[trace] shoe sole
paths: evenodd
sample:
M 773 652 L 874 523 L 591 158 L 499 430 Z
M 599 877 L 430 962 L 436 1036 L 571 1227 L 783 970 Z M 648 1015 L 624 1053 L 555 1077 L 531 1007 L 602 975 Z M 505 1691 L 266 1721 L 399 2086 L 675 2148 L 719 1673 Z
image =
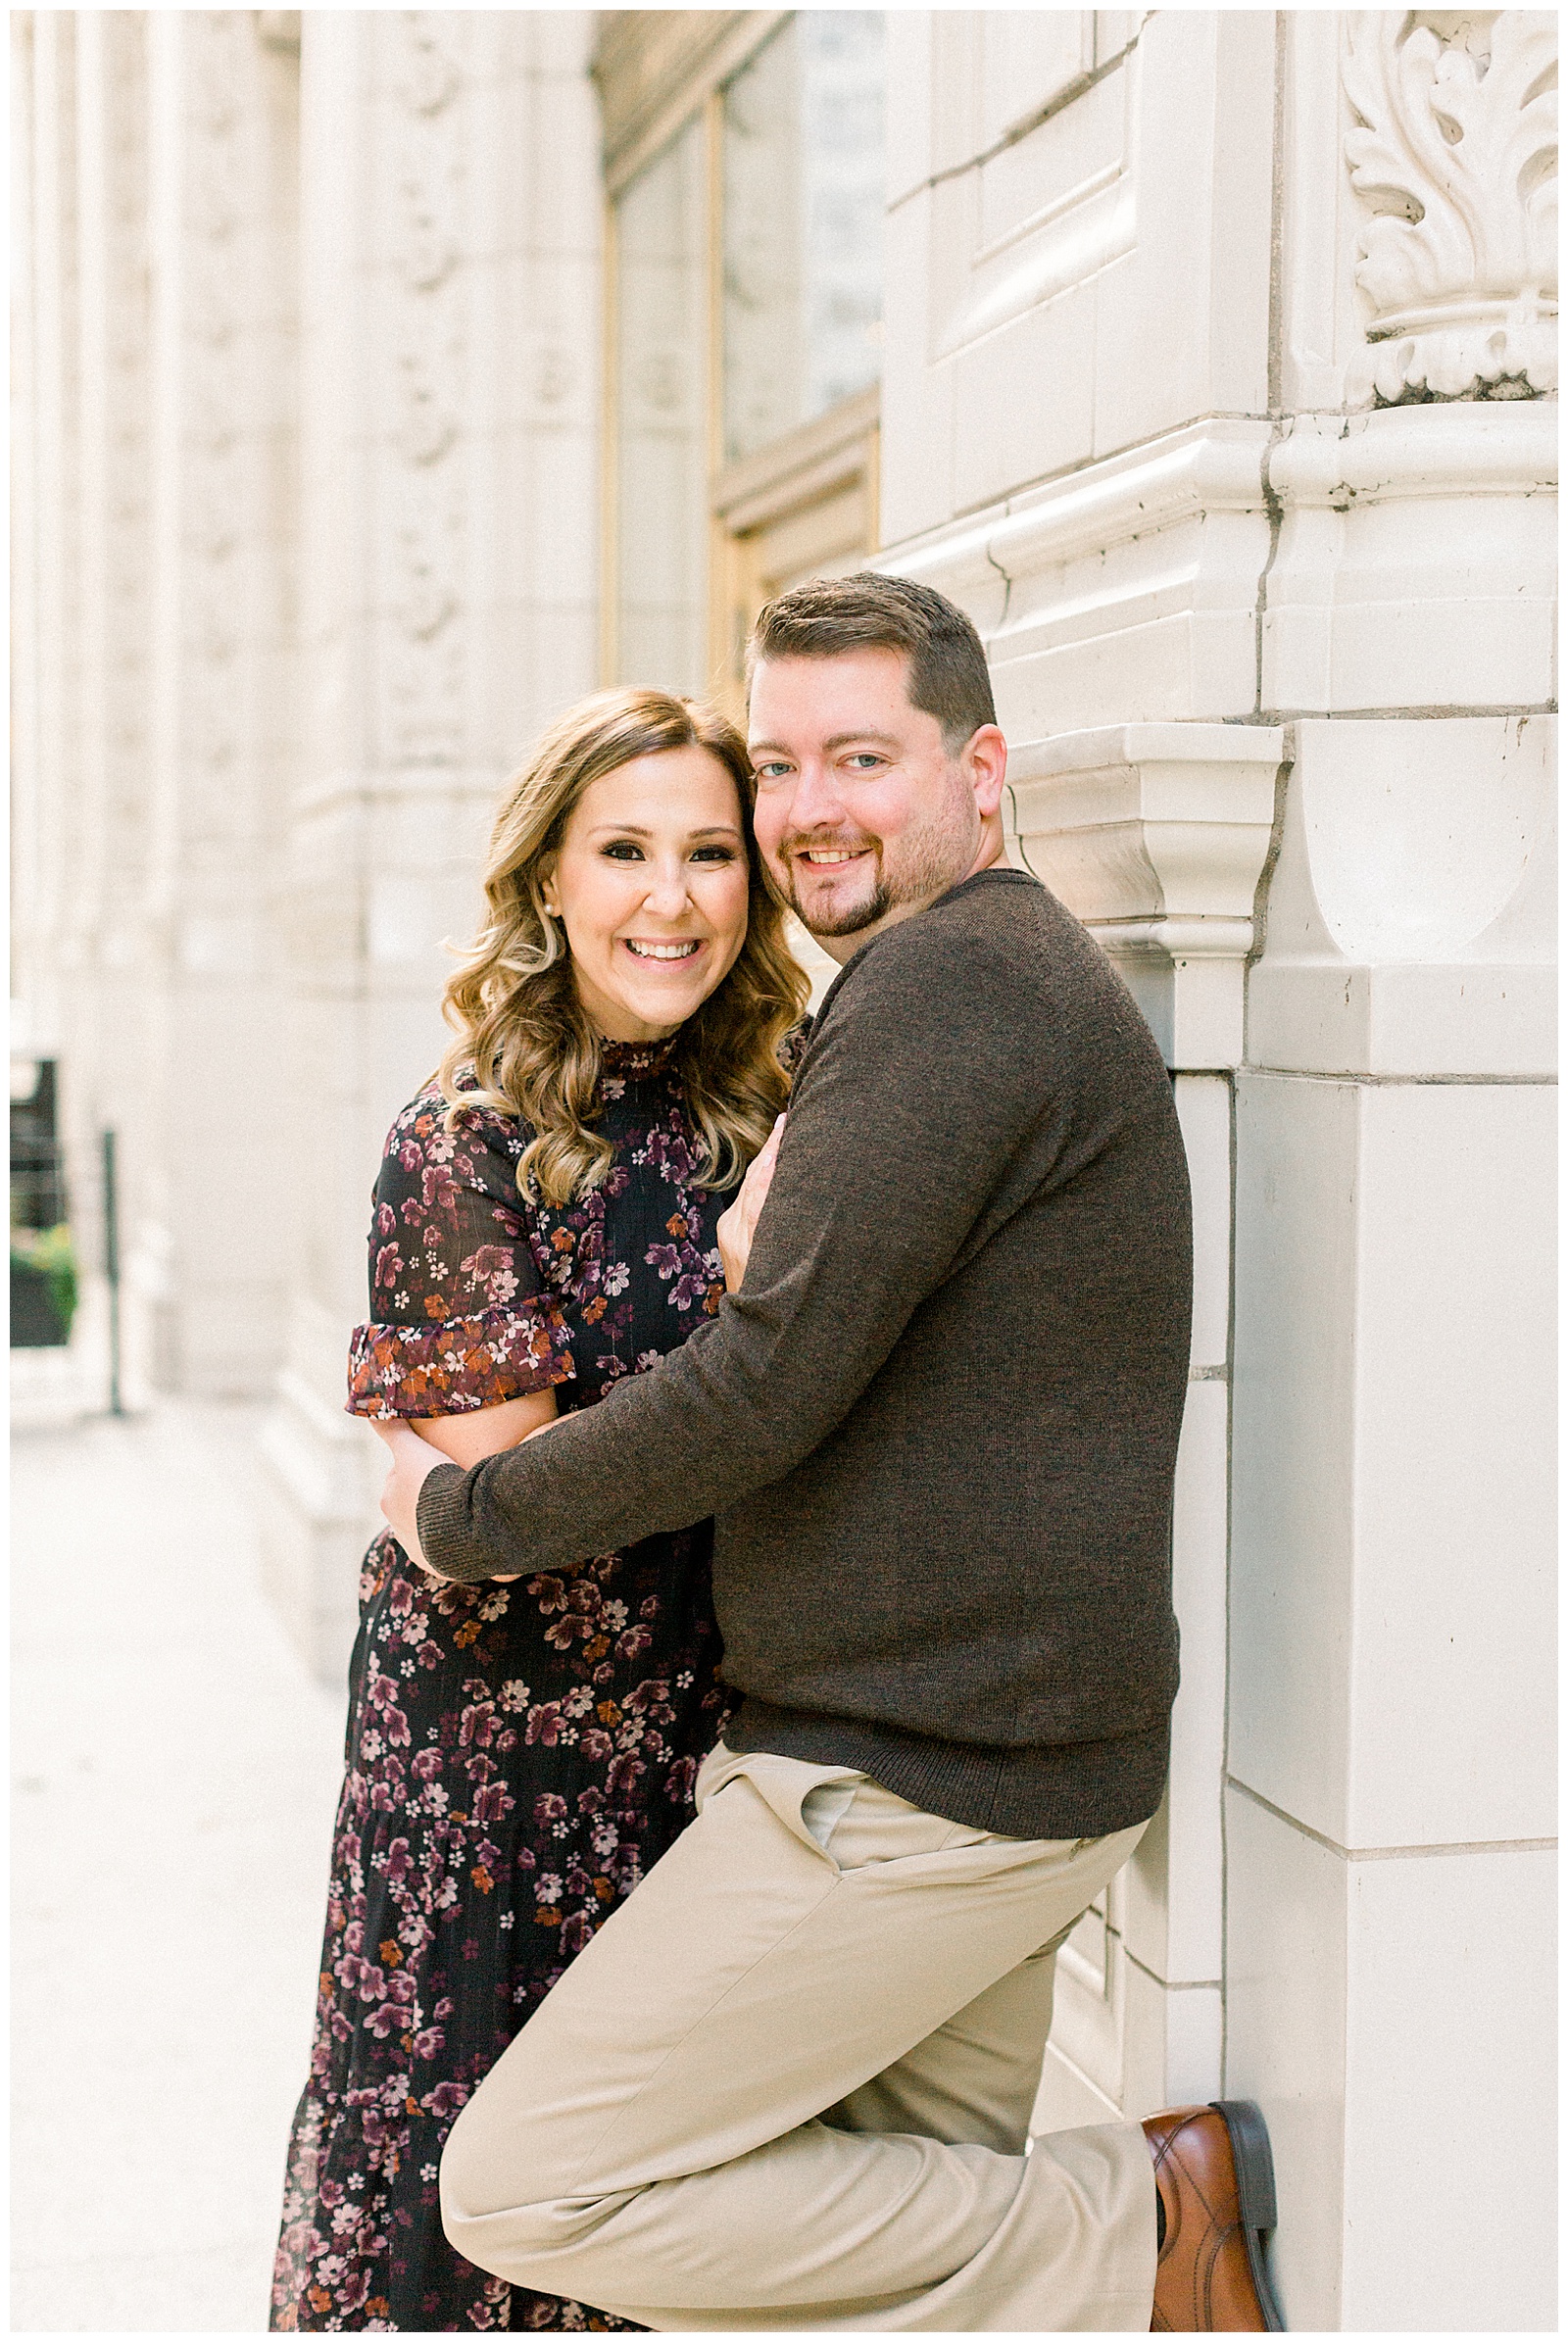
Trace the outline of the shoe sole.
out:
M 1277 2226 L 1277 2204 L 1272 2153 L 1267 2128 L 1259 2108 L 1251 2101 L 1216 2101 L 1209 2104 L 1224 2120 L 1230 2139 L 1237 2177 L 1240 2214 L 1250 2269 L 1267 2331 L 1286 2330 L 1263 2258 L 1263 2237 Z

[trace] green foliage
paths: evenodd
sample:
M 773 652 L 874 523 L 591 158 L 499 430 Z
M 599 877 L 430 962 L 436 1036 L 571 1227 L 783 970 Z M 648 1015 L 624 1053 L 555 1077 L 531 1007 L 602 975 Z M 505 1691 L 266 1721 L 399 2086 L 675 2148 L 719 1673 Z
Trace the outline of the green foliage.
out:
M 78 1299 L 78 1275 L 76 1258 L 69 1225 L 62 1223 L 44 1231 L 11 1227 L 11 1262 L 37 1271 L 47 1279 L 53 1302 L 68 1337 Z

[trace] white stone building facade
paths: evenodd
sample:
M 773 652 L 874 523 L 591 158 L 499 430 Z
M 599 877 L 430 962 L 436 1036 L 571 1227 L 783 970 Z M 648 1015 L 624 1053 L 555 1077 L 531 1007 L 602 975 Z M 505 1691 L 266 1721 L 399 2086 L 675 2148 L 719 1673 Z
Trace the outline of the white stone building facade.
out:
M 1195 1179 L 1199 1293 L 1174 1543 L 1184 1671 L 1168 1800 L 1132 1867 L 1063 1951 L 1042 2122 L 1224 2094 L 1256 2096 L 1271 2121 L 1282 2200 L 1273 2263 L 1291 2326 L 1323 2330 L 1544 2330 L 1553 2325 L 1552 1142 L 1556 23 L 1546 12 L 983 12 L 42 11 L 15 16 L 14 975 L 27 1049 L 58 1059 L 77 1236 L 95 1258 L 97 1132 L 121 1134 L 130 1385 L 269 1395 L 270 1583 L 323 1670 L 340 1667 L 379 1451 L 340 1409 L 345 1333 L 362 1311 L 366 1195 L 388 1119 L 439 1054 L 440 942 L 473 922 L 476 858 L 499 785 L 542 723 L 604 679 L 728 692 L 749 611 L 789 578 L 871 562 L 930 581 L 969 609 L 987 641 L 1011 756 L 1013 851 L 1092 925 L 1142 1001 L 1171 1066 Z

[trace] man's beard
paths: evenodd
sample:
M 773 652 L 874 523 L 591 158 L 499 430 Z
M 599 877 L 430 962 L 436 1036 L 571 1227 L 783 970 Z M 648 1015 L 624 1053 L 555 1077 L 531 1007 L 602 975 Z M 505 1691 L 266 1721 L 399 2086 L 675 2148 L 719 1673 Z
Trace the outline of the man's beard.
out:
M 873 926 L 902 904 L 932 902 L 961 878 L 971 856 L 940 819 L 906 841 L 906 866 L 889 880 L 880 840 L 801 839 L 789 842 L 781 857 L 788 875 L 785 899 L 809 933 L 819 937 L 853 935 Z M 797 852 L 814 847 L 822 851 L 870 849 L 876 857 L 876 881 L 868 897 L 835 911 L 824 908 L 808 918 L 797 886 Z
M 796 860 L 793 853 L 786 857 L 785 867 L 789 875 L 786 897 L 791 908 L 811 934 L 818 936 L 841 936 L 859 932 L 882 918 L 897 900 L 882 874 L 880 848 L 875 848 L 877 858 L 877 877 L 870 896 L 858 903 L 848 904 L 838 911 L 820 910 L 814 918 L 808 918 L 796 883 Z

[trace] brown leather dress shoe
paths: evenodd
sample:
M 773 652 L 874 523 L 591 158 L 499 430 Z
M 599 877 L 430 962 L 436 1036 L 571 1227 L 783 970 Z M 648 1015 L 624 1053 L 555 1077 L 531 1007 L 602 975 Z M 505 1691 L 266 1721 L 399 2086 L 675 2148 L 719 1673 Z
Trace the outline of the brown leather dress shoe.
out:
M 1144 2122 L 1164 2215 L 1164 2234 L 1157 2262 L 1152 2331 L 1271 2331 L 1284 2329 L 1262 2259 L 1262 2237 L 1276 2222 L 1274 2177 L 1268 2134 L 1259 2109 L 1250 2102 L 1229 2101 L 1166 2111 Z

